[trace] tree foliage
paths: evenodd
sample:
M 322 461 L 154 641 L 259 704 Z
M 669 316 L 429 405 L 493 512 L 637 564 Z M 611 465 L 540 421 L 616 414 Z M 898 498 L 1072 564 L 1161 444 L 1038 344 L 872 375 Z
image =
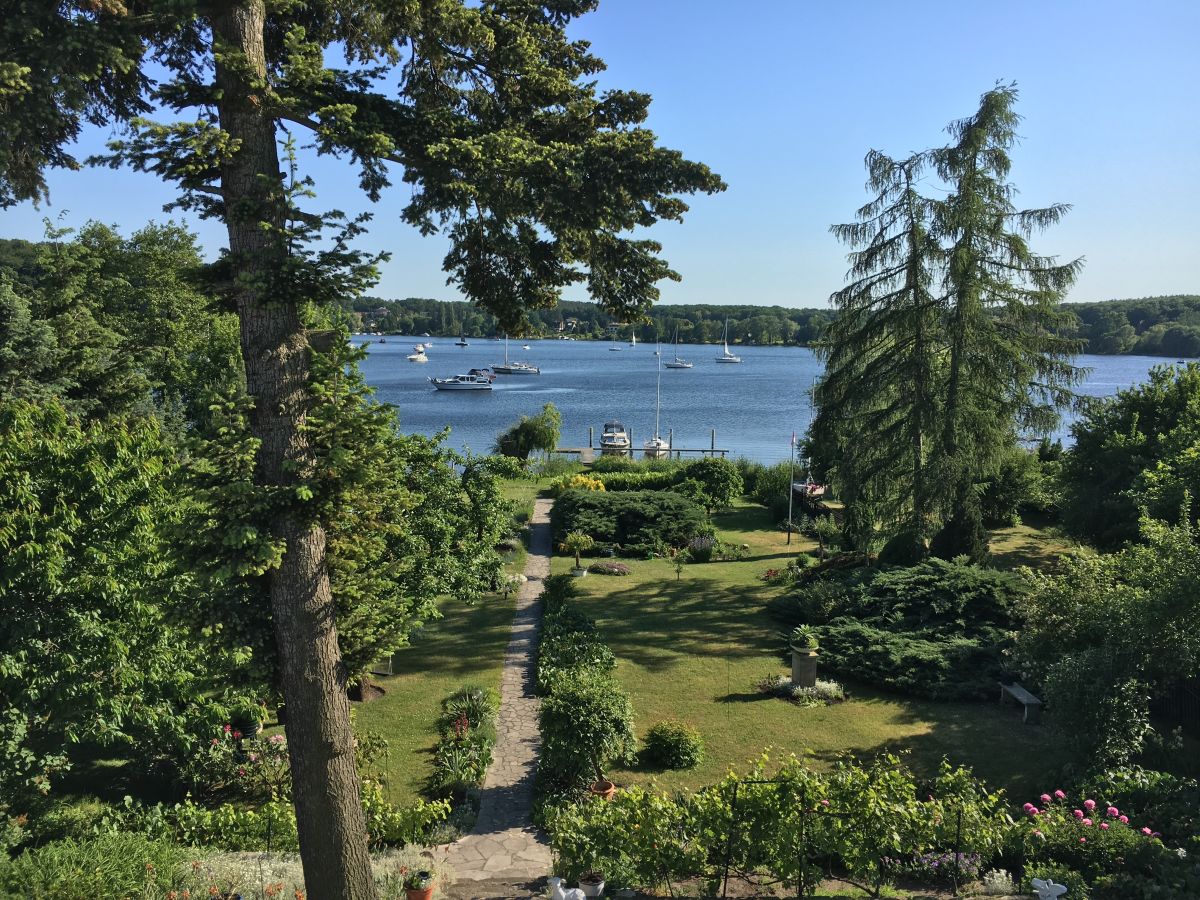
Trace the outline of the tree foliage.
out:
M 965 554 L 978 561 L 986 554 L 986 537 L 980 525 L 978 489 L 993 476 L 1018 432 L 1048 432 L 1079 374 L 1068 361 L 1075 344 L 1057 334 L 1065 320 L 1059 304 L 1082 264 L 1034 254 L 1027 239 L 1062 218 L 1066 205 L 1020 211 L 1013 203 L 1009 151 L 1016 139 L 1015 86 L 1000 86 L 984 94 L 976 114 L 950 125 L 951 144 L 898 162 L 875 151 L 866 157 L 874 199 L 859 211 L 858 222 L 833 229 L 852 246 L 850 284 L 832 297 L 839 314 L 823 347 L 829 374 L 814 395 L 819 411 L 812 430 L 812 456 L 837 484 L 856 546 L 870 547 L 875 525 L 912 536 L 916 555 L 932 537 L 941 556 Z M 932 200 L 916 189 L 924 170 L 932 168 L 947 190 L 946 197 Z
M 1200 516 L 1200 473 L 1195 462 L 1200 452 L 1200 363 L 1183 367 L 1160 366 L 1153 369 L 1147 382 L 1118 392 L 1114 397 L 1092 401 L 1081 419 L 1072 425 L 1073 445 L 1063 458 L 1062 478 L 1064 489 L 1063 523 L 1070 531 L 1104 548 L 1113 548 L 1139 537 L 1139 504 L 1148 506 L 1156 518 L 1176 522 L 1182 509 L 1190 521 Z
M 547 453 L 557 448 L 561 432 L 561 414 L 553 403 L 547 402 L 540 413 L 532 417 L 523 415 L 519 421 L 498 436 L 494 448 L 496 453 L 524 461 L 535 451 L 540 450 Z
M 1043 682 L 1071 741 L 1086 761 L 1099 765 L 1118 765 L 1139 748 L 1148 726 L 1148 699 L 1154 688 L 1200 672 L 1200 556 L 1191 524 L 1169 525 L 1146 518 L 1141 524 L 1143 542 L 1109 555 L 1084 555 L 1066 560 L 1061 575 L 1036 575 L 1035 588 L 1022 608 L 1024 623 L 1018 642 L 1019 658 L 1031 676 Z
M 175 461 L 154 420 L 113 419 L 84 427 L 70 421 L 63 407 L 52 400 L 40 406 L 14 401 L 0 406 L 0 591 L 6 602 L 0 629 L 0 794 L 12 800 L 32 788 L 47 790 L 52 773 L 68 765 L 81 742 L 125 748 L 136 745 L 144 760 L 162 756 L 177 760 L 190 750 L 206 716 L 215 723 L 222 711 L 211 709 L 240 660 L 219 623 L 194 631 L 182 624 L 186 579 L 170 551 L 164 526 L 178 516 L 178 506 L 169 486 Z

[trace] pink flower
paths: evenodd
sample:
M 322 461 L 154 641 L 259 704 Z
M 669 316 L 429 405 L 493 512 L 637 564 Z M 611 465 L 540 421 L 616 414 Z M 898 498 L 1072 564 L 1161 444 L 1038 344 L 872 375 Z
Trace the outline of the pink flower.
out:
M 1123 824 L 1128 824 L 1129 820 L 1127 816 L 1123 815 L 1119 816 L 1119 821 Z
M 1152 835 L 1152 830 L 1148 827 L 1144 827 L 1140 830 L 1143 834 L 1148 836 Z
M 1044 834 L 1039 830 L 1034 830 L 1033 834 L 1038 837 L 1040 838 L 1044 838 Z
M 1086 843 L 1087 840 L 1086 837 L 1080 837 L 1079 840 L 1080 843 Z
M 240 731 L 233 731 L 232 734 L 233 738 L 240 740 L 243 736 Z
M 1109 806 L 1106 811 L 1108 816 L 1115 817 L 1119 815 L 1119 810 L 1114 806 Z
M 217 738 L 213 738 L 211 741 L 212 745 L 214 745 L 214 746 L 219 744 L 219 740 Z
M 1090 818 L 1082 818 L 1082 825 L 1090 827 L 1093 823 Z
M 1066 795 L 1062 790 L 1056 790 L 1054 793 L 1055 798 L 1060 799 L 1065 799 Z
M 1041 811 L 1038 808 L 1030 806 L 1032 807 L 1027 811 L 1031 816 L 1035 816 L 1039 815 Z
M 1046 793 L 1040 794 L 1040 799 L 1043 803 L 1048 804 L 1052 802 L 1052 799 L 1050 795 Z
M 829 803 L 831 802 L 826 799 L 824 799 L 820 801 L 821 805 L 827 807 L 831 804 Z
M 1096 805 L 1095 801 L 1090 799 L 1086 799 L 1084 803 L 1085 808 L 1090 811 L 1094 809 Z
M 1023 810 L 1028 813 L 1031 810 L 1035 808 L 1032 803 L 1027 802 L 1023 804 Z
M 258 761 L 258 755 L 255 753 L 249 753 L 248 756 L 249 761 L 254 762 Z
M 1104 830 L 1108 830 L 1110 826 L 1107 822 L 1103 822 L 1101 823 L 1100 824 L 1100 828 Z
M 246 771 L 244 767 L 239 767 L 238 771 L 238 775 L 240 776 L 244 776 L 246 775 Z
M 224 733 L 228 734 L 230 733 L 232 729 L 230 724 L 224 724 L 223 729 Z
M 1073 810 L 1073 814 L 1076 819 L 1082 819 L 1084 816 L 1083 810 L 1078 809 Z

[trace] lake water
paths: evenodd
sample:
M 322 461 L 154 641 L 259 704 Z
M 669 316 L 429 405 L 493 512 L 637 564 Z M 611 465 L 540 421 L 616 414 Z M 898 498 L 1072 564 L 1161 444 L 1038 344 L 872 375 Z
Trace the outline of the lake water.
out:
M 427 378 L 448 376 L 504 361 L 503 342 L 471 338 L 468 348 L 455 347 L 453 337 L 434 338 L 425 364 L 405 360 L 421 337 L 387 336 L 385 345 L 372 338 L 362 369 L 367 382 L 375 388 L 377 398 L 398 408 L 402 430 L 430 434 L 449 426 L 451 447 L 488 453 L 497 435 L 523 415 L 537 414 L 546 402 L 553 402 L 563 415 L 561 446 L 587 447 L 589 425 L 597 443 L 603 422 L 615 418 L 628 426 L 636 449 L 653 436 L 655 421 L 656 346 L 630 345 L 588 341 L 536 340 L 509 343 L 509 358 L 531 362 L 542 369 L 539 376 L 498 376 L 492 392 L 447 392 L 433 390 Z M 714 362 L 722 348 L 709 345 L 680 345 L 679 355 L 695 364 L 692 370 L 662 370 L 661 435 L 672 433 L 675 448 L 710 448 L 714 429 L 717 448 L 767 463 L 788 459 L 791 434 L 803 434 L 810 419 L 808 392 L 822 366 L 807 348 L 738 346 L 731 349 L 743 358 L 741 365 Z M 1076 363 L 1091 370 L 1079 393 L 1104 397 L 1146 379 L 1150 367 L 1173 361 L 1155 357 L 1083 355 Z M 671 360 L 674 348 L 662 345 L 662 360 Z M 369 339 L 355 336 L 356 344 Z

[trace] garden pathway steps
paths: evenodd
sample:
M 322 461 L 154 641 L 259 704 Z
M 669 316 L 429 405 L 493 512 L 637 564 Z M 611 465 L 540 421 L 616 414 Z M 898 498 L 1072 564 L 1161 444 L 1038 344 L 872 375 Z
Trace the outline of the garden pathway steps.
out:
M 458 880 L 478 881 L 511 879 L 532 880 L 551 874 L 551 851 L 543 834 L 531 825 L 533 785 L 540 742 L 538 723 L 539 701 L 535 693 L 535 658 L 541 630 L 542 606 L 540 598 L 545 578 L 549 575 L 552 544 L 548 517 L 553 500 L 537 499 L 530 525 L 529 551 L 524 572 L 527 580 L 520 586 L 510 640 L 505 653 L 501 686 L 501 701 L 492 763 L 483 784 L 479 815 L 471 832 L 447 848 L 446 857 Z

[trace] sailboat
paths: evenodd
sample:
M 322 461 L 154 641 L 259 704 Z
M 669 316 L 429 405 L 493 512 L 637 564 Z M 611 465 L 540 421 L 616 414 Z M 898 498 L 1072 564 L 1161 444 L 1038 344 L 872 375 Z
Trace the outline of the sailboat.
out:
M 621 352 L 623 348 L 619 346 L 617 342 L 617 337 L 615 331 L 613 333 L 613 344 L 607 349 L 611 352 Z
M 742 363 L 741 357 L 731 353 L 729 349 L 727 336 L 728 332 L 728 321 L 726 318 L 723 343 L 725 348 L 722 354 L 714 359 L 719 363 Z
M 661 388 L 661 379 L 662 363 L 659 359 L 657 370 L 656 405 L 656 413 L 654 437 L 644 445 L 644 459 L 655 459 L 668 457 L 670 453 L 670 445 L 668 441 L 660 436 Z
M 492 371 L 498 374 L 513 375 L 536 375 L 540 374 L 540 369 L 536 366 L 526 362 L 514 361 L 510 361 L 508 355 L 508 339 L 506 334 L 504 339 L 505 349 L 505 360 L 503 364 L 498 364 L 491 366 Z
M 674 344 L 675 346 L 675 352 L 673 361 L 664 363 L 666 368 L 675 369 L 688 369 L 693 368 L 693 363 L 679 357 L 678 352 L 678 328 L 676 328 Z
M 636 347 L 636 332 L 631 328 L 631 340 L 629 346 L 632 347 Z

